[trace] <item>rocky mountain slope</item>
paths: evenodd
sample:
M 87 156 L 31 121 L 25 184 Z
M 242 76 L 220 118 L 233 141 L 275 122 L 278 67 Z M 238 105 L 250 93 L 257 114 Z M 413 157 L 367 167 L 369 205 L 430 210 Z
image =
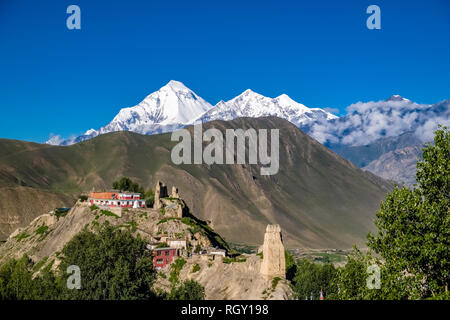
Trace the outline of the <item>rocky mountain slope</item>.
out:
M 377 140 L 371 144 L 360 146 L 332 145 L 331 148 L 341 156 L 353 162 L 358 166 L 379 176 L 405 185 L 412 186 L 415 182 L 416 165 L 417 160 L 421 158 L 423 143 L 414 132 L 406 132 L 398 136 L 382 138 Z
M 57 207 L 62 207 L 71 206 L 75 200 L 71 195 L 64 194 L 53 192 L 43 189 L 33 188 L 22 186 L 15 187 L 6 187 L 0 188 L 0 240 L 4 239 L 19 226 L 23 226 L 28 224 L 37 216 L 45 213 Z
M 450 126 L 450 99 L 432 105 L 418 104 L 400 96 L 394 95 L 386 100 L 375 102 L 359 102 L 348 107 L 346 116 L 328 121 L 318 121 L 304 128 L 306 132 L 339 154 L 362 168 L 382 177 L 391 179 L 403 184 L 412 185 L 415 181 L 415 164 L 420 157 L 422 148 L 425 142 L 431 141 L 438 124 Z
M 378 159 L 374 160 L 362 169 L 370 171 L 381 177 L 402 183 L 406 185 L 411 186 L 416 183 L 415 177 L 417 160 L 420 159 L 422 152 L 422 146 L 414 145 L 416 146 L 408 146 L 403 148 L 399 148 L 381 155 Z
M 204 130 L 213 127 L 220 130 L 258 128 L 280 130 L 280 171 L 274 176 L 260 176 L 260 165 L 205 165 L 174 165 L 170 158 L 171 149 L 177 143 L 170 141 L 170 134 L 146 136 L 128 132 L 119 132 L 102 135 L 90 140 L 70 146 L 46 146 L 22 152 L 19 156 L 0 158 L 1 169 L 8 172 L 8 176 L 0 175 L 0 186 L 15 186 L 19 185 L 75 196 L 84 191 L 111 187 L 111 182 L 123 176 L 128 176 L 147 188 L 154 185 L 158 179 L 180 187 L 181 195 L 196 216 L 212 222 L 212 226 L 228 240 L 236 243 L 259 244 L 266 224 L 278 223 L 284 231 L 285 244 L 290 247 L 333 248 L 349 248 L 355 243 L 364 243 L 367 231 L 373 228 L 373 219 L 381 201 L 392 185 L 359 169 L 311 138 L 289 122 L 280 118 L 268 117 L 264 118 L 241 118 L 230 121 L 213 121 L 204 125 Z M 16 228 L 24 224 L 16 224 L 7 228 Z M 6 141 L 0 147 L 8 148 Z M 6 212 L 1 211 L 0 216 L 6 216 Z

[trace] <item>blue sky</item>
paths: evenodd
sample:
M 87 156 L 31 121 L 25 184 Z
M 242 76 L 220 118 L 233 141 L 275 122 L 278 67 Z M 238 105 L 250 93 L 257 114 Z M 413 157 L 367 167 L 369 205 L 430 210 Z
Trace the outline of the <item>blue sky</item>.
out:
M 179 80 L 212 104 L 232 98 L 248 88 L 267 96 L 275 97 L 283 93 L 310 107 L 337 108 L 344 114 L 346 106 L 358 101 L 380 100 L 397 93 L 419 103 L 432 103 L 450 98 L 450 2 L 446 0 L 409 1 L 322 1 L 249 0 L 203 1 L 133 1 L 56 0 L 52 1 L 0 0 L 0 138 L 45 142 L 51 132 L 65 136 L 78 135 L 90 128 L 98 128 L 110 122 L 120 108 L 134 105 L 172 79 Z M 76 3 L 81 9 L 81 30 L 67 30 L 66 25 L 66 7 Z M 366 7 L 376 3 L 381 9 L 381 30 L 366 29 Z

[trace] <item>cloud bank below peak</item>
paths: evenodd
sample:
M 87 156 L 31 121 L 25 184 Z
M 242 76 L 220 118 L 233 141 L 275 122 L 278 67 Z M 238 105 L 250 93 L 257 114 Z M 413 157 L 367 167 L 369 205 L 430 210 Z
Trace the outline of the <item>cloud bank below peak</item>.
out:
M 357 146 L 369 144 L 381 138 L 397 136 L 407 131 L 412 131 L 424 142 L 431 141 L 438 124 L 450 126 L 450 99 L 432 105 L 420 104 L 416 103 L 397 95 L 395 95 L 386 100 L 354 103 L 346 108 L 347 114 L 340 118 L 327 121 L 318 121 L 306 129 L 309 134 L 320 142 L 327 145 L 338 144 Z

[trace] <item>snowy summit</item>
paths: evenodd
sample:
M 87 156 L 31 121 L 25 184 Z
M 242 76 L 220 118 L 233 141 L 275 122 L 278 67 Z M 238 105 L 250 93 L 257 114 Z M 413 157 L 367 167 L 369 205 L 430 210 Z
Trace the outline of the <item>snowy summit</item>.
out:
M 131 131 L 142 134 L 153 134 L 173 131 L 200 120 L 204 122 L 215 120 L 229 120 L 239 117 L 251 117 L 274 116 L 286 119 L 298 126 L 308 125 L 319 120 L 329 120 L 337 117 L 319 108 L 309 108 L 293 100 L 285 94 L 275 98 L 266 97 L 248 89 L 238 96 L 226 102 L 221 101 L 214 107 L 180 82 L 172 80 L 157 91 L 149 95 L 138 105 L 121 109 L 109 124 L 97 130 L 93 129 L 86 131 L 84 135 L 66 140 L 62 139 L 58 136 L 52 136 L 47 143 L 51 144 L 68 145 L 83 141 L 105 133 L 120 131 Z

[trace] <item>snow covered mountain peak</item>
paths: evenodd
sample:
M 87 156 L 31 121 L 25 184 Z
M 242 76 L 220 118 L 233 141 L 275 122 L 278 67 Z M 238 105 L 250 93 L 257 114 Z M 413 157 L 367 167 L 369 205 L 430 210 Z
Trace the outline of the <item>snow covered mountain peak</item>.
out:
M 285 108 L 296 108 L 305 112 L 307 112 L 311 109 L 304 105 L 297 102 L 292 99 L 286 94 L 281 94 L 281 95 L 275 98 L 274 101 L 282 107 Z
M 239 95 L 229 101 L 247 101 L 256 99 L 260 99 L 267 98 L 262 95 L 251 90 L 252 89 L 247 89 Z
M 185 86 L 182 82 L 174 80 L 170 80 L 166 85 L 161 88 L 161 89 L 165 88 L 169 88 L 173 90 L 174 91 L 190 91 L 190 89 Z
M 214 120 L 230 120 L 239 117 L 252 117 L 275 116 L 286 119 L 298 126 L 306 125 L 319 119 L 332 119 L 337 117 L 319 108 L 309 108 L 295 101 L 285 94 L 283 94 L 276 98 L 266 97 L 251 90 L 247 89 L 241 94 L 227 102 L 221 101 L 213 108 L 204 114 L 201 118 L 202 122 L 206 122 Z
M 393 95 L 384 101 L 407 101 L 409 102 L 410 100 L 403 97 L 399 95 L 395 94 Z
M 276 116 L 287 120 L 302 128 L 320 120 L 329 120 L 337 117 L 319 108 L 309 108 L 295 101 L 285 94 L 279 96 L 275 98 L 266 97 L 249 89 L 229 101 L 219 101 L 214 107 L 179 81 L 171 80 L 157 91 L 150 94 L 135 106 L 122 108 L 109 124 L 97 130 L 91 129 L 81 136 L 62 141 L 59 137 L 53 137 L 48 143 L 67 145 L 83 141 L 105 133 L 120 131 L 131 131 L 143 134 L 151 134 L 168 132 L 176 130 L 200 120 L 204 122 L 215 120 L 230 120 L 240 117 L 253 117 Z
M 86 140 L 105 133 L 120 131 L 130 131 L 145 134 L 150 134 L 167 132 L 175 130 L 185 126 L 213 107 L 207 102 L 179 81 L 171 80 L 157 91 L 147 96 L 137 106 L 122 108 L 109 124 L 97 130 L 91 129 L 81 136 L 62 141 L 60 145 L 68 145 Z M 59 142 L 59 140 L 53 138 L 46 143 L 52 143 Z
M 96 130 L 92 128 L 90 129 L 85 132 L 85 135 L 90 135 L 96 132 Z
M 156 124 L 160 125 L 189 124 L 196 118 L 213 107 L 207 102 L 193 92 L 182 83 L 177 81 L 171 80 L 168 84 L 164 86 L 159 90 L 151 94 L 136 106 L 122 109 L 113 120 L 110 124 L 116 124 L 117 130 L 128 130 L 146 134 L 152 131 L 151 127 Z

